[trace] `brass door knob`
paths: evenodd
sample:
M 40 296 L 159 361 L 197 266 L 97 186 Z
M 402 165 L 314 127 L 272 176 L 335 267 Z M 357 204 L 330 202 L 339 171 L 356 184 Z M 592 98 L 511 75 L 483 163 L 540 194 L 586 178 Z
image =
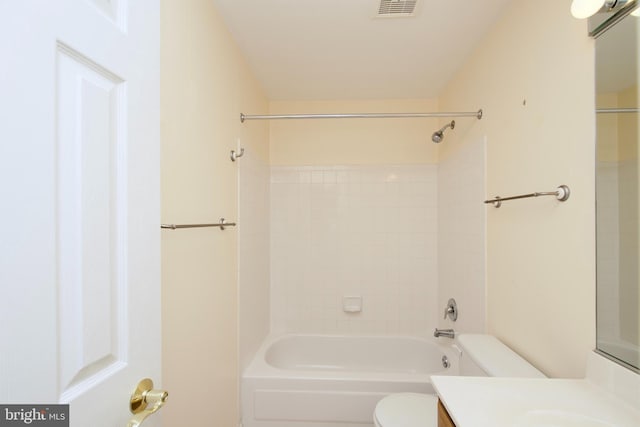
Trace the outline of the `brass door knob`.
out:
M 128 427 L 138 427 L 149 416 L 158 411 L 165 403 L 168 397 L 168 392 L 164 390 L 157 390 L 153 388 L 153 380 L 146 378 L 139 382 L 130 399 L 130 411 L 135 415 L 129 420 Z

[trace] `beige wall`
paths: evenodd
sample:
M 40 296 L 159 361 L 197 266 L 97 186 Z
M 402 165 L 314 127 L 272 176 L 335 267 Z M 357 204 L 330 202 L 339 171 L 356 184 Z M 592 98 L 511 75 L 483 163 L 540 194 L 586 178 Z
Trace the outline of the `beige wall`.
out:
M 435 163 L 437 159 L 437 146 L 431 142 L 431 134 L 440 126 L 437 119 L 413 118 L 409 119 L 326 119 L 304 120 L 273 120 L 270 125 L 271 164 L 279 166 L 378 164 L 412 164 Z M 270 103 L 270 114 L 305 113 L 380 113 L 433 112 L 438 110 L 437 100 L 418 99 L 416 100 L 365 100 L 359 101 L 349 100 L 297 102 L 279 101 Z
M 584 376 L 587 353 L 595 347 L 594 160 L 594 42 L 586 36 L 586 22 L 573 19 L 569 11 L 571 1 L 544 0 L 538 1 L 516 0 L 509 5 L 499 23 L 487 34 L 463 68 L 452 80 L 439 100 L 443 111 L 484 107 L 485 116 L 479 123 L 461 122 L 457 136 L 441 146 L 441 159 L 484 134 L 487 138 L 487 196 L 505 196 L 540 191 L 551 191 L 561 184 L 570 185 L 572 196 L 565 204 L 549 198 L 529 199 L 507 202 L 499 209 L 487 206 L 487 330 L 501 339 L 550 376 L 579 377 Z
M 224 217 L 231 221 L 237 219 L 237 163 L 230 162 L 229 151 L 236 148 L 238 136 L 245 148 L 264 157 L 268 156 L 267 126 L 262 125 L 247 127 L 240 124 L 239 115 L 242 109 L 265 113 L 268 106 L 261 90 L 254 80 L 213 6 L 210 0 L 161 1 L 161 120 L 162 142 L 162 223 L 212 222 Z M 234 426 L 238 424 L 238 329 L 237 230 L 231 227 L 224 231 L 208 228 L 162 231 L 163 387 L 170 391 L 170 404 L 163 409 L 165 425 L 199 425 Z

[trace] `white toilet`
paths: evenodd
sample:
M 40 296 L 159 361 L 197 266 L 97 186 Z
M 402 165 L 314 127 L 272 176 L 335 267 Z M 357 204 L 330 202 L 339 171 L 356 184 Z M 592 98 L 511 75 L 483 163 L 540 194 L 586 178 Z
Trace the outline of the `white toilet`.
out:
M 515 377 L 544 378 L 544 375 L 496 338 L 490 335 L 476 334 L 462 334 L 457 337 L 459 347 L 462 351 L 460 362 L 460 376 L 470 376 Z M 390 394 L 378 402 L 374 412 L 374 422 L 377 427 L 437 427 L 437 396 L 428 394 L 408 393 Z

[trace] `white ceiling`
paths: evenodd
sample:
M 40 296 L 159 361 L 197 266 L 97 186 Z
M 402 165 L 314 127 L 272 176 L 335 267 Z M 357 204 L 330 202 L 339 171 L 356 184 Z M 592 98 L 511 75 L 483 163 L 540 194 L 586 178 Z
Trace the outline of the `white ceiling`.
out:
M 371 99 L 402 98 L 429 98 L 436 97 L 498 17 L 502 8 L 512 0 L 419 0 L 416 16 L 405 18 L 375 18 L 380 0 L 212 0 L 244 54 L 249 64 L 271 100 Z

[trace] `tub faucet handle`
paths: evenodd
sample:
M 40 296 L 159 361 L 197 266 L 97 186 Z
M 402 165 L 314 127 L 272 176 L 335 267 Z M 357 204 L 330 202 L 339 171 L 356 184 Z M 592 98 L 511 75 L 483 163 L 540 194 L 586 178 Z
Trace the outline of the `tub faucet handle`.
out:
M 445 309 L 444 315 L 444 319 L 446 319 L 448 314 L 449 318 L 453 321 L 456 321 L 458 316 L 457 304 L 456 303 L 455 299 L 451 298 L 450 298 Z

